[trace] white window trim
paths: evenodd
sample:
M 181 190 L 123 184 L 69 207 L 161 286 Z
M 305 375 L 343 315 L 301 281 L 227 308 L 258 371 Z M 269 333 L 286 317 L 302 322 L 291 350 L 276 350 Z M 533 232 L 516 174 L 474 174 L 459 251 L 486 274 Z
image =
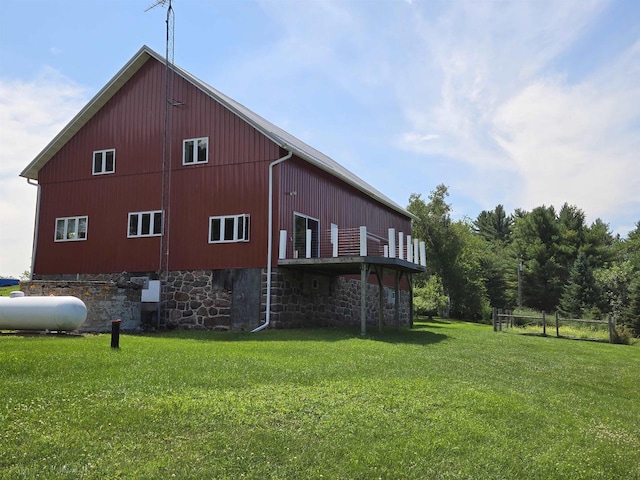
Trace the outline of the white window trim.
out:
M 111 149 L 97 150 L 93 152 L 92 157 L 92 175 L 100 175 L 111 174 L 115 173 L 116 165 L 116 152 L 115 147 Z M 111 152 L 113 153 L 113 170 L 109 171 L 106 171 L 106 153 Z M 95 171 L 95 158 L 96 154 L 101 154 L 102 159 L 101 166 L 101 171 Z
M 76 217 L 60 217 L 56 218 L 55 222 L 54 235 L 54 242 L 60 242 L 83 241 L 87 240 L 88 234 L 88 216 L 78 216 Z M 64 221 L 64 238 L 60 239 L 57 238 L 58 228 L 58 221 Z M 78 235 L 79 233 L 78 229 L 81 218 L 85 220 L 85 229 L 83 238 Z M 69 220 L 75 220 L 75 227 L 73 233 L 68 230 Z M 71 238 L 69 238 L 69 234 L 73 234 Z
M 156 211 L 151 211 L 129 212 L 127 218 L 127 238 L 141 238 L 154 237 L 161 236 L 163 227 L 164 216 L 162 210 L 154 210 Z M 150 216 L 149 227 L 150 233 L 146 234 L 142 234 L 142 217 L 147 214 Z M 137 234 L 130 234 L 130 229 L 131 219 L 134 215 L 138 217 Z M 155 229 L 155 216 L 157 213 L 161 213 L 160 226 L 160 233 L 153 233 Z
M 293 221 L 294 237 L 295 235 L 295 229 L 296 217 L 304 218 L 307 225 L 308 230 L 308 221 L 311 220 L 317 222 L 318 227 L 317 234 L 318 238 L 317 239 L 317 248 L 311 254 L 311 258 L 320 258 L 320 240 L 321 224 L 319 219 L 296 211 L 293 211 Z M 303 254 L 307 252 L 302 252 Z M 306 244 L 306 237 L 305 242 Z
M 197 138 L 191 138 L 183 140 L 182 156 L 182 165 L 194 165 L 199 164 L 208 163 L 209 147 L 209 137 L 199 137 Z M 203 161 L 197 161 L 198 146 L 198 142 L 203 141 L 201 140 L 206 140 L 207 144 L 206 153 L 206 159 Z M 195 159 L 191 162 L 186 162 L 186 142 L 193 142 L 193 152 L 192 158 Z
M 230 243 L 242 243 L 250 241 L 250 214 L 239 214 L 237 215 L 213 216 L 209 217 L 209 225 L 208 242 L 209 244 Z M 227 219 L 234 219 L 233 234 L 233 239 L 229 240 L 225 240 L 225 224 Z M 220 220 L 220 240 L 212 240 L 212 234 L 213 220 L 217 220 Z M 238 238 L 238 222 L 240 221 L 244 222 L 243 234 L 244 234 L 243 238 Z

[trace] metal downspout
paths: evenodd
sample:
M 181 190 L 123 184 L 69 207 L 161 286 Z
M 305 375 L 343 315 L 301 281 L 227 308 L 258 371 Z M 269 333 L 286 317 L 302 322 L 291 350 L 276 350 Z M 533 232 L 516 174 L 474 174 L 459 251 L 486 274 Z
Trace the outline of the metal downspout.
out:
M 269 166 L 269 175 L 268 222 L 267 271 L 266 294 L 266 312 L 265 323 L 250 331 L 253 333 L 258 332 L 268 327 L 270 323 L 271 293 L 272 256 L 273 248 L 273 173 L 273 167 L 291 158 L 294 153 L 290 150 L 288 154 L 272 162 Z
M 33 183 L 28 177 L 27 182 L 28 184 L 37 187 L 37 198 L 35 219 L 34 228 L 33 242 L 32 247 L 32 254 L 30 270 L 30 280 L 33 280 L 35 262 L 37 247 L 38 238 L 39 220 L 40 215 L 41 193 L 41 185 L 38 183 Z

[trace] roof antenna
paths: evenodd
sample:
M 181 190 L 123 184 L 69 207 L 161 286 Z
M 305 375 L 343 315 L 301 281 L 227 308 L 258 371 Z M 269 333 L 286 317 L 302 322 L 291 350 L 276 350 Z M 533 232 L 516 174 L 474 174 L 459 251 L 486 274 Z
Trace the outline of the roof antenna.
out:
M 172 0 L 155 0 L 157 1 L 145 10 L 145 13 L 159 6 L 163 7 L 168 4 L 166 20 L 166 58 L 167 64 L 173 65 L 174 49 L 174 11 L 172 7 Z
M 160 244 L 158 277 L 160 281 L 160 298 L 158 303 L 157 320 L 157 329 L 166 324 L 163 315 L 168 296 L 169 253 L 170 237 L 171 188 L 172 140 L 173 135 L 172 108 L 170 108 L 170 101 L 173 97 L 173 89 L 174 71 L 173 67 L 174 53 L 174 34 L 175 16 L 170 0 L 157 0 L 154 4 L 147 8 L 145 12 L 157 7 L 168 5 L 166 17 L 166 44 L 165 67 L 165 84 L 164 119 L 163 135 L 161 204 L 162 208 L 162 228 L 160 238 Z

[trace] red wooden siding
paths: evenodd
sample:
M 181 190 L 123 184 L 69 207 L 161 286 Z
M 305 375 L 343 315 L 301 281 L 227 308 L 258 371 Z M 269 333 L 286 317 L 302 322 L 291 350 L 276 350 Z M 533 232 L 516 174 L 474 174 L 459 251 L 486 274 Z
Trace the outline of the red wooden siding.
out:
M 293 214 L 296 212 L 319 219 L 321 231 L 329 230 L 331 223 L 337 224 L 340 229 L 367 226 L 369 231 L 386 236 L 388 228 L 394 228 L 407 234 L 411 233 L 411 222 L 409 218 L 377 202 L 362 192 L 340 181 L 320 169 L 298 159 L 293 159 L 278 166 L 279 174 L 280 228 L 291 232 L 293 228 Z M 295 191 L 295 195 L 289 194 Z
M 42 192 L 38 246 L 34 273 L 41 275 L 55 274 L 154 271 L 159 268 L 159 238 L 127 238 L 127 217 L 129 212 L 161 209 L 161 179 L 164 89 L 164 66 L 151 59 L 132 78 L 41 170 L 39 176 Z M 268 164 L 283 155 L 278 146 L 214 100 L 177 75 L 173 98 L 183 104 L 172 108 L 173 130 L 171 156 L 172 178 L 171 184 L 170 269 L 208 269 L 264 266 L 266 253 L 267 201 L 267 182 Z M 213 215 L 251 214 L 251 239 L 249 243 L 208 244 L 208 218 Z M 87 241 L 54 242 L 55 218 L 89 215 Z M 182 166 L 182 139 L 209 136 L 209 163 L 197 165 Z M 116 148 L 116 170 L 114 174 L 92 176 L 92 152 L 108 148 Z

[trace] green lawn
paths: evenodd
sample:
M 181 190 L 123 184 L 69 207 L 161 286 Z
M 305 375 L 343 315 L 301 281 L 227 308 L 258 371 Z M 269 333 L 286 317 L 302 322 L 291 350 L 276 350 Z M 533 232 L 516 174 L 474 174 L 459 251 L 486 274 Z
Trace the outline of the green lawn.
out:
M 11 292 L 20 290 L 20 285 L 17 285 L 13 286 L 8 286 L 0 287 L 0 296 L 9 296 Z
M 0 335 L 0 478 L 113 478 L 394 479 L 640 479 L 640 347 L 492 332 L 492 326 L 434 320 L 411 330 L 392 331 L 360 338 L 357 330 L 318 330 L 266 331 L 258 334 L 219 332 L 178 332 L 149 336 L 121 336 L 121 350 L 110 350 L 110 335 L 80 336 Z

